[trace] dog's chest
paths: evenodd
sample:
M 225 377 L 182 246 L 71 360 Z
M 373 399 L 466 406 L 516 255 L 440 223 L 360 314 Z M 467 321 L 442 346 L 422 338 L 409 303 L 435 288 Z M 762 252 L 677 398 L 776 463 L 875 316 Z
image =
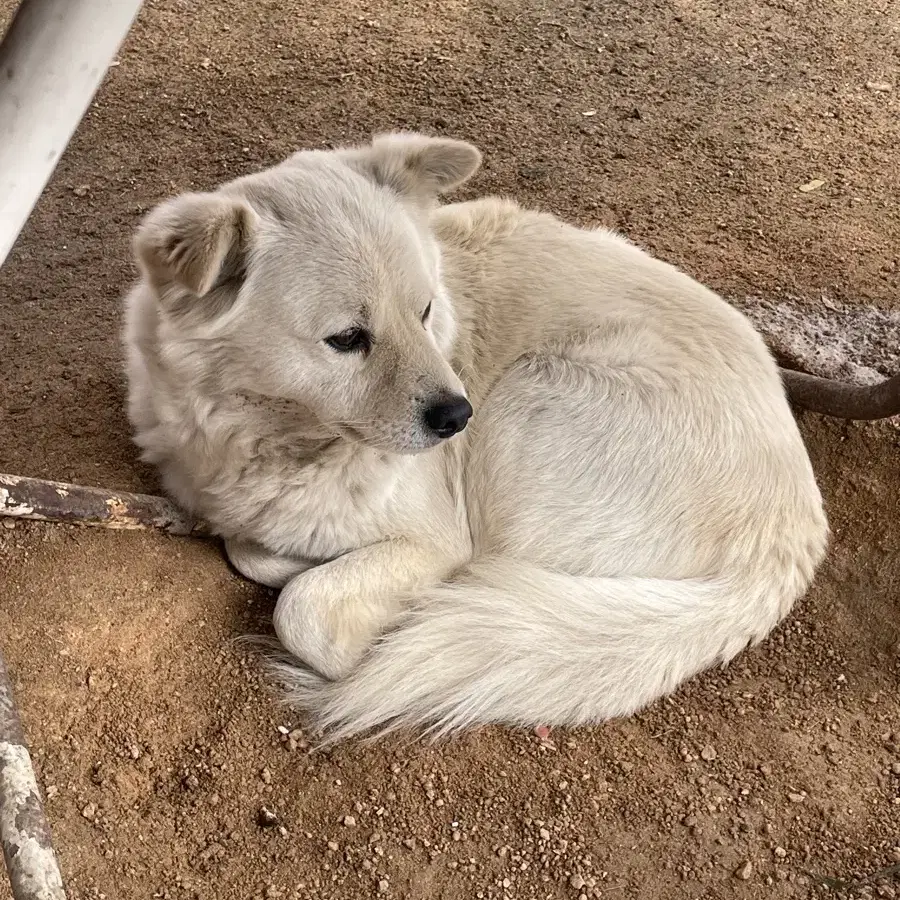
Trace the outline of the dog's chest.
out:
M 255 532 L 255 538 L 275 551 L 311 560 L 322 561 L 385 538 L 400 526 L 403 515 L 397 503 L 397 488 L 406 467 L 402 458 L 388 461 L 371 451 L 325 453 L 322 458 L 286 471 L 284 464 L 274 466 L 263 478 L 267 488 L 263 493 L 273 493 L 268 502 L 260 506 L 248 530 Z

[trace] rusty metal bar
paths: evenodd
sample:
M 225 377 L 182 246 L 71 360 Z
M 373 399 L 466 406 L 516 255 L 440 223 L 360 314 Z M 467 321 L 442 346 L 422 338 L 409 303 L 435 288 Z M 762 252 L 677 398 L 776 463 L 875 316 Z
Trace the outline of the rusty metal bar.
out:
M 193 535 L 200 536 L 208 534 L 206 527 L 201 521 L 192 519 L 167 499 L 162 497 L 126 492 L 115 492 L 97 488 L 4 474 L 0 474 L 0 516 L 51 522 L 96 526 L 118 529 L 156 529 L 175 535 Z
M 10 677 L 0 652 L 0 841 L 7 867 L 14 900 L 67 900 L 62 879 L 51 839 L 51 834 L 21 722 L 15 705 Z

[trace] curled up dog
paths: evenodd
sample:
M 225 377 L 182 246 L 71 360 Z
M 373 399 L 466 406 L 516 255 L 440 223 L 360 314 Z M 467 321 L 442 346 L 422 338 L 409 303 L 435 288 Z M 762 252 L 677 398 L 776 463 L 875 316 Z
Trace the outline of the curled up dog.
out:
M 441 206 L 437 197 L 465 182 L 480 165 L 480 153 L 467 142 L 392 133 L 361 147 L 299 153 L 277 166 L 208 192 L 178 196 L 151 211 L 134 241 L 142 277 L 127 299 L 129 410 L 143 458 L 157 466 L 169 494 L 220 532 L 233 565 L 250 579 L 281 589 L 274 616 L 276 634 L 295 662 L 279 666 L 292 698 L 335 738 L 410 725 L 439 734 L 482 723 L 576 725 L 629 714 L 766 636 L 808 586 L 825 552 L 828 531 L 819 491 L 773 359 L 746 318 L 697 282 L 610 232 L 582 230 L 497 197 Z

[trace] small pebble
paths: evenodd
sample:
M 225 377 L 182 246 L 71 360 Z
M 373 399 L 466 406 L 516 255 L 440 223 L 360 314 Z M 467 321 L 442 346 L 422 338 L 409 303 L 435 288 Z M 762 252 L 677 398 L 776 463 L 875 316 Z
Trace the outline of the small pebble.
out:
M 287 746 L 290 751 L 295 751 L 298 749 L 306 749 L 309 747 L 309 743 L 305 738 L 302 729 L 296 728 L 289 732 L 287 739 Z
M 261 807 L 257 815 L 257 822 L 260 827 L 265 828 L 271 828 L 277 825 L 279 821 L 275 812 L 265 807 Z
M 741 880 L 750 880 L 753 870 L 752 862 L 748 860 L 735 871 L 735 876 Z
M 357 823 L 355 817 L 349 815 L 345 815 L 342 820 L 342 824 L 346 827 L 355 827 Z

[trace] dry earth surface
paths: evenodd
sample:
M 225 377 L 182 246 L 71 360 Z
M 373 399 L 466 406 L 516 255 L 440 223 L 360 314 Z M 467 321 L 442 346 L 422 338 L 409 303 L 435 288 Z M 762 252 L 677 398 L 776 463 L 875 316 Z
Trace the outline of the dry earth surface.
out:
M 72 900 L 305 900 L 309 898 L 597 898 L 655 900 L 818 897 L 838 888 L 848 897 L 899 897 L 900 880 L 882 870 L 900 863 L 900 432 L 889 424 L 848 424 L 807 416 L 801 421 L 834 527 L 833 549 L 813 591 L 766 644 L 628 721 L 541 738 L 496 727 L 435 748 L 402 739 L 311 755 L 306 734 L 231 639 L 266 627 L 274 598 L 231 573 L 214 544 L 162 536 L 7 523 L 0 530 L 0 644 L 13 670 Z M 119 299 L 133 277 L 129 233 L 148 207 L 173 191 L 206 187 L 276 161 L 296 148 L 334 144 L 398 125 L 445 132 L 478 142 L 487 164 L 468 192 L 506 192 L 585 224 L 606 223 L 729 296 L 798 297 L 819 314 L 837 302 L 898 310 L 900 7 L 894 0 L 527 0 L 347 0 L 343 3 L 151 0 L 0 277 L 0 471 L 120 488 L 155 490 L 154 474 L 137 463 L 123 412 Z M 12 0 L 0 0 L 0 22 L 8 20 Z

